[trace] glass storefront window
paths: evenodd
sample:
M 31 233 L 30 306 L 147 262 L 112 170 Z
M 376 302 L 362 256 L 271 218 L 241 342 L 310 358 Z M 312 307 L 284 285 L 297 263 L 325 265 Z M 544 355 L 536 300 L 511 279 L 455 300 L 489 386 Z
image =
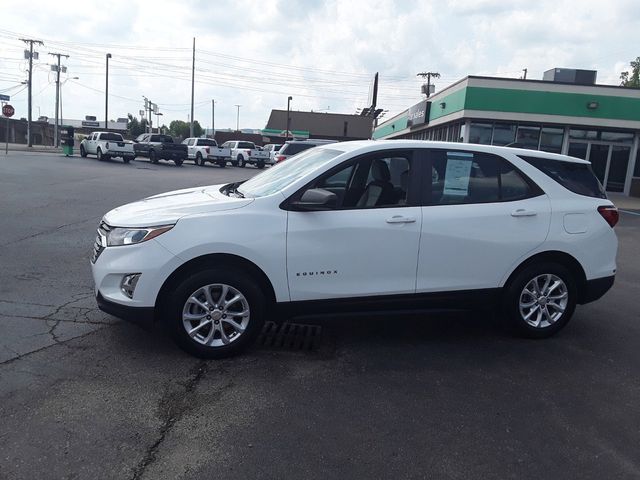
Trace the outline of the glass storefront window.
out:
M 518 127 L 516 139 L 516 146 L 520 148 L 536 149 L 537 151 L 538 147 L 540 134 L 540 127 L 526 126 L 520 126 Z
M 491 145 L 491 141 L 493 126 L 492 124 L 478 123 L 472 122 L 470 126 L 469 137 L 469 143 L 484 144 Z
M 564 128 L 547 127 L 543 127 L 542 130 L 540 140 L 540 150 L 555 153 L 561 153 L 563 140 L 564 136 Z
M 569 143 L 568 155 L 570 156 L 586 160 L 588 144 L 586 143 Z
M 570 129 L 570 139 L 589 140 L 596 140 L 598 136 L 598 131 L 589 130 L 575 129 Z
M 493 136 L 493 145 L 503 146 L 511 144 L 515 142 L 516 125 L 512 124 L 506 124 L 496 123 L 494 127 Z
M 606 131 L 601 132 L 600 140 L 604 141 L 620 143 L 632 143 L 634 135 L 633 133 L 622 132 Z
M 633 177 L 640 177 L 640 150 L 639 148 L 636 157 L 636 159 L 634 168 Z

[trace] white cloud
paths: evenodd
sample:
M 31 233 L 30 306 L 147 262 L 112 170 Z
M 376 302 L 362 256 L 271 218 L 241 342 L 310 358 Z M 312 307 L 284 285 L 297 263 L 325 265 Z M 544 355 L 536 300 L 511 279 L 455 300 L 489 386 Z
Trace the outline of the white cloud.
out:
M 288 94 L 294 97 L 292 108 L 352 112 L 365 105 L 372 76 L 378 70 L 381 76 L 379 105 L 395 113 L 420 99 L 418 72 L 426 69 L 443 74 L 436 84 L 439 89 L 469 74 L 499 74 L 516 77 L 527 67 L 529 78 L 541 78 L 543 70 L 555 67 L 597 68 L 599 82 L 617 83 L 620 72 L 640 53 L 632 42 L 640 14 L 640 4 L 632 0 L 610 1 L 604 9 L 600 1 L 541 1 L 535 2 L 491 0 L 423 1 L 390 0 L 314 1 L 200 0 L 187 4 L 167 0 L 76 2 L 32 0 L 28 11 L 17 8 L 3 9 L 3 25 L 0 31 L 0 92 L 24 79 L 23 45 L 16 37 L 27 36 L 46 40 L 34 76 L 34 114 L 53 116 L 54 94 L 48 51 L 68 52 L 68 77 L 79 76 L 78 82 L 68 81 L 63 88 L 63 114 L 77 119 L 87 114 L 104 116 L 104 54 L 112 52 L 110 75 L 110 118 L 139 112 L 143 94 L 160 104 L 164 122 L 188 118 L 191 89 L 190 74 L 192 37 L 197 37 L 196 118 L 204 125 L 211 125 L 211 99 L 216 98 L 216 127 L 235 127 L 237 104 L 241 104 L 241 127 L 264 127 L 271 108 L 285 108 Z M 18 116 L 26 116 L 26 92 L 21 92 L 14 100 Z

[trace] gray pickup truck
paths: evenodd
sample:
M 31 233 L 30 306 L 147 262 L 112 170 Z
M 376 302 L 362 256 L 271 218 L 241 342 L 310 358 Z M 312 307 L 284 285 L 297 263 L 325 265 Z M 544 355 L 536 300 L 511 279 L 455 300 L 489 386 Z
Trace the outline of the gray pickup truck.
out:
M 134 144 L 134 149 L 136 157 L 145 157 L 149 158 L 151 163 L 158 163 L 159 160 L 173 160 L 176 166 L 181 166 L 188 156 L 187 146 L 179 143 L 175 143 L 170 135 L 156 134 L 145 133 L 137 137 Z

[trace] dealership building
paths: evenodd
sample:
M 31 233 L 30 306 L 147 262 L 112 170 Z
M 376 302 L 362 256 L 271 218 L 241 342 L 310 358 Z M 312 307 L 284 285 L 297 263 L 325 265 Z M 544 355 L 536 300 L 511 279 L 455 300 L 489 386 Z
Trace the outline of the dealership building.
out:
M 373 134 L 374 139 L 413 139 L 460 142 L 517 147 L 565 154 L 589 160 L 595 173 L 608 191 L 640 196 L 640 161 L 639 157 L 640 124 L 640 89 L 595 84 L 596 71 L 561 69 L 557 68 L 545 72 L 543 80 L 531 80 L 468 76 L 377 126 Z

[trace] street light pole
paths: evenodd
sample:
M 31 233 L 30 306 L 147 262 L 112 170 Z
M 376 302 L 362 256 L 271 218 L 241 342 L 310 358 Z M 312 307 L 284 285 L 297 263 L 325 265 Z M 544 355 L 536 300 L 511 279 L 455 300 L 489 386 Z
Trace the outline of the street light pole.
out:
M 290 103 L 292 99 L 292 96 L 288 96 L 287 105 L 286 130 L 285 139 L 285 141 L 288 141 L 288 138 L 290 126 Z
M 105 130 L 108 130 L 108 83 L 109 77 L 108 79 L 109 71 L 109 59 L 113 56 L 109 53 L 107 53 L 106 56 L 106 78 L 105 99 Z
M 158 112 L 157 114 L 156 112 L 157 127 L 156 127 L 158 131 L 156 132 L 159 133 L 163 133 L 160 130 L 159 116 L 161 116 L 164 114 L 160 112 Z
M 241 105 L 237 104 L 235 105 L 237 108 L 237 126 L 236 131 L 240 132 L 239 127 L 239 112 Z

